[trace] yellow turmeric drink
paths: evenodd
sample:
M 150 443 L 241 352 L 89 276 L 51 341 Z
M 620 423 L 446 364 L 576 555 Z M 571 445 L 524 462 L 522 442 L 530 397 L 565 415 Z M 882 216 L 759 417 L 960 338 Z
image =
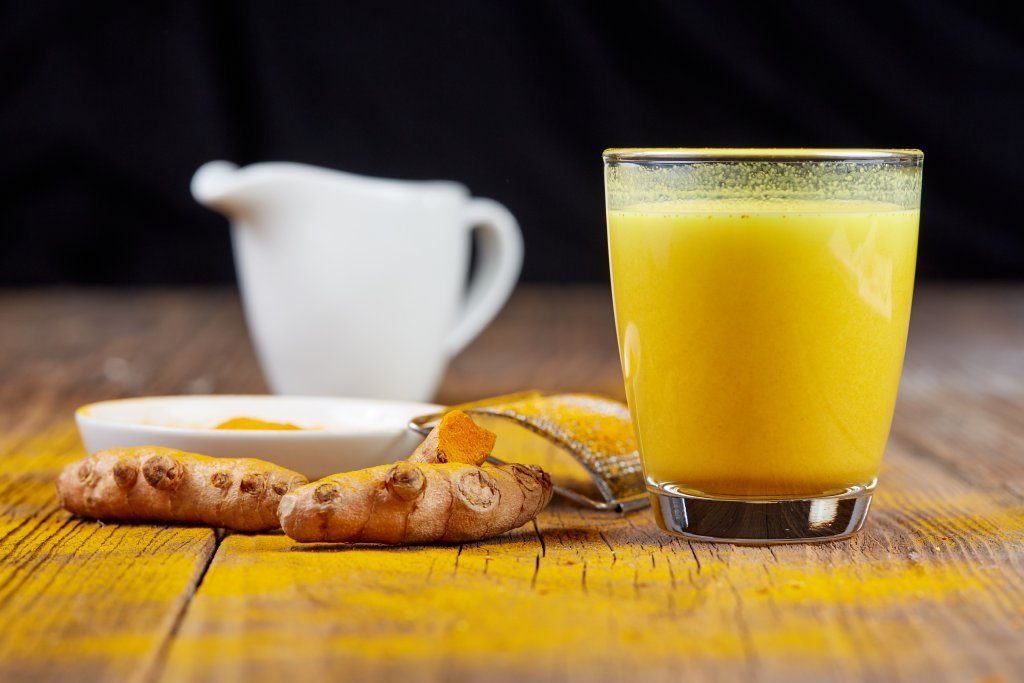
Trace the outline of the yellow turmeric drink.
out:
M 886 202 L 841 200 L 693 200 L 628 205 L 608 212 L 609 244 L 617 325 L 626 391 L 649 485 L 691 496 L 742 498 L 827 496 L 874 484 L 890 428 L 902 364 L 911 304 L 919 211 Z
M 923 156 L 918 149 L 716 149 L 648 148 L 605 150 L 604 159 L 611 275 L 625 388 L 655 517 L 661 529 L 695 540 L 747 543 L 785 543 L 844 538 L 860 529 L 868 513 L 893 414 L 909 320 L 915 262 Z

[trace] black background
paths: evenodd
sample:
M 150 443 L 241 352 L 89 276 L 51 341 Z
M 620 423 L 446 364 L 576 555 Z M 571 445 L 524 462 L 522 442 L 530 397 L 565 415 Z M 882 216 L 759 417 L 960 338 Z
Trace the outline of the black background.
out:
M 0 284 L 186 284 L 233 280 L 227 221 L 195 204 L 188 193 L 189 176 L 204 160 L 294 160 L 379 176 L 456 179 L 510 207 L 522 224 L 527 250 L 524 278 L 538 282 L 607 279 L 600 152 L 610 146 L 812 146 L 921 147 L 926 157 L 919 273 L 925 277 L 1004 278 L 1024 276 L 1024 229 L 1020 204 L 1024 142 L 1024 51 L 1021 24 L 981 3 L 925 2 L 852 3 L 582 2 L 86 2 L 66 0 L 5 3 L 0 11 Z

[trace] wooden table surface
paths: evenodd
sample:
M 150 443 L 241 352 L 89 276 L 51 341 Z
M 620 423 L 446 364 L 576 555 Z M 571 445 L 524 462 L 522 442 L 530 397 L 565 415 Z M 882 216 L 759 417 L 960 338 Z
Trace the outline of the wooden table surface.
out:
M 97 399 L 144 394 L 264 392 L 234 292 L 200 290 L 143 292 L 57 290 L 0 292 L 0 681 L 289 681 L 294 680 L 515 681 L 971 681 L 990 683 L 1024 680 L 1024 288 L 1017 286 L 944 286 L 919 288 L 902 391 L 875 505 L 864 531 L 851 540 L 817 545 L 738 547 L 685 542 L 659 533 L 646 511 L 618 517 L 556 504 L 531 525 L 493 541 L 459 546 L 402 548 L 297 546 L 281 535 L 240 535 L 193 527 L 105 524 L 74 518 L 58 508 L 52 482 L 61 466 L 83 453 L 71 420 L 74 406 Z M 622 397 L 609 298 L 604 288 L 521 288 L 497 322 L 453 363 L 438 399 L 448 403 L 527 388 L 595 391 Z

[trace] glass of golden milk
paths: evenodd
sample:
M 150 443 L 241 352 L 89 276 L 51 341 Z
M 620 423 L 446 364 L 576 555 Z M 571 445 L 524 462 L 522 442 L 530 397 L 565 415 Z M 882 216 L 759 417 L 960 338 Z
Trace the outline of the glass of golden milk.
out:
M 616 322 L 627 399 L 658 524 L 665 530 L 691 539 L 740 543 L 774 543 L 837 539 L 857 532 L 866 518 L 889 433 L 903 363 L 915 270 L 923 157 L 919 150 L 829 149 L 648 149 L 608 149 L 604 154 L 609 251 Z

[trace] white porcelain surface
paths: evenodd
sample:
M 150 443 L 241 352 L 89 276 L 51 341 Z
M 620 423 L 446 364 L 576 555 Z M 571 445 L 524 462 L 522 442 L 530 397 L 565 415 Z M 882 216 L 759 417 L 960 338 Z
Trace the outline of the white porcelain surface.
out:
M 192 181 L 192 195 L 201 203 L 230 217 L 235 257 L 247 319 L 266 379 L 274 392 L 285 394 L 358 396 L 426 401 L 433 396 L 449 359 L 479 334 L 503 305 L 515 285 L 522 263 L 522 238 L 514 217 L 499 202 L 471 197 L 466 187 L 455 182 L 416 182 L 371 178 L 294 163 L 261 163 L 242 168 L 220 160 L 200 167 Z M 478 266 L 467 290 L 471 251 L 471 231 L 478 231 Z
M 76 411 L 76 422 L 87 451 L 92 452 L 112 447 L 163 446 L 219 457 L 252 457 L 271 461 L 315 479 L 334 473 L 394 462 L 409 455 L 422 438 L 406 427 L 412 417 L 437 412 L 441 408 L 435 404 L 346 398 L 262 396 L 167 396 L 104 401 L 83 406 Z M 245 430 L 214 430 L 216 425 L 234 417 L 247 417 L 276 422 L 288 422 L 307 429 L 300 431 Z

